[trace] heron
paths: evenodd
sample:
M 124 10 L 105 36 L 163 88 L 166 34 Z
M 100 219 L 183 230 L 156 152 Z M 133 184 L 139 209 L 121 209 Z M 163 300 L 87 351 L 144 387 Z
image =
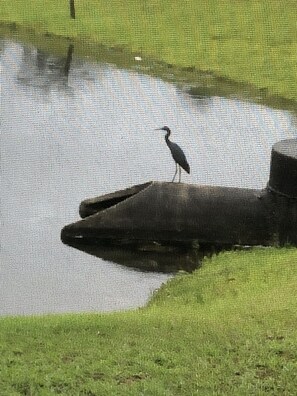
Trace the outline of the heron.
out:
M 167 126 L 165 126 L 161 128 L 157 128 L 156 130 L 162 130 L 167 132 L 165 136 L 165 141 L 171 152 L 171 153 L 176 165 L 176 169 L 172 182 L 174 181 L 177 174 L 178 168 L 179 170 L 179 182 L 181 182 L 181 168 L 183 168 L 189 175 L 190 173 L 190 167 L 188 163 L 185 155 L 183 151 L 179 145 L 169 140 L 169 135 L 170 137 L 171 132 L 170 128 Z

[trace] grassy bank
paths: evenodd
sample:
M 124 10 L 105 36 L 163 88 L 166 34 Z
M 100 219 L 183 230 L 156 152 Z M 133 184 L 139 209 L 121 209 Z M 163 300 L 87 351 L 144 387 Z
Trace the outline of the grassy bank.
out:
M 75 315 L 20 318 L 5 318 L 0 320 L 0 383 L 1 395 L 47 395 L 51 394 L 76 395 L 222 395 L 294 395 L 297 388 L 297 354 L 296 350 L 297 334 L 297 302 L 296 293 L 297 271 L 297 254 L 295 249 L 256 249 L 248 252 L 226 253 L 204 261 L 204 266 L 193 274 L 178 276 L 156 294 L 147 307 L 137 311 L 95 315 Z
M 297 313 L 296 283 L 297 279 L 297 254 L 295 249 L 256 249 L 248 252 L 226 253 L 205 261 L 203 268 L 191 275 L 178 276 L 156 294 L 147 307 L 137 311 L 110 314 L 4 318 L 0 319 L 0 394 L 4 396 L 17 395 L 142 395 L 295 395 L 297 387 L 296 373 Z M 42 34 L 69 37 L 81 42 L 101 43 L 137 53 L 183 68 L 202 70 L 240 82 L 249 83 L 273 95 L 280 95 L 289 99 L 297 100 L 297 40 L 296 17 L 297 5 L 295 1 L 192 0 L 184 1 L 155 0 L 145 1 L 133 0 L 108 2 L 101 0 L 77 1 L 77 20 L 69 20 L 68 0 L 0 0 L 0 21 Z
M 108 2 L 102 0 L 76 1 L 77 19 L 71 21 L 69 17 L 68 0 L 17 0 L 19 1 L 3 0 L 0 3 L 0 20 L 7 23 L 15 23 L 20 26 L 42 33 L 49 33 L 81 40 L 101 43 L 111 46 L 116 45 L 171 64 L 183 67 L 193 67 L 200 70 L 208 71 L 239 82 L 250 83 L 271 95 L 278 95 L 290 99 L 297 100 L 297 32 L 296 25 L 297 3 L 293 0 L 282 2 L 278 0 L 259 1 L 255 0 L 244 1 L 224 0 L 190 0 L 186 1 L 152 0 L 144 2 L 136 0 L 115 0 Z

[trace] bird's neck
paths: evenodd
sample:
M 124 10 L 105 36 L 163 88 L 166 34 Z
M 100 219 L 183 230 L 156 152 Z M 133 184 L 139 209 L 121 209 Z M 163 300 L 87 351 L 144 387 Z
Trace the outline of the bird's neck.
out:
M 171 132 L 172 131 L 168 130 L 165 136 L 166 143 L 168 144 L 169 140 L 169 135 L 170 137 Z

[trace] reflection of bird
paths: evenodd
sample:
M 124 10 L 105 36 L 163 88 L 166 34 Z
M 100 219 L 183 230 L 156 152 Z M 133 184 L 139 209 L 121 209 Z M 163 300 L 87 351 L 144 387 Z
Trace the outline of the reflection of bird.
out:
M 190 167 L 188 163 L 185 155 L 181 148 L 175 143 L 169 140 L 169 137 L 171 133 L 171 131 L 168 126 L 165 126 L 156 130 L 163 130 L 167 132 L 165 138 L 166 143 L 168 146 L 171 152 L 173 158 L 176 164 L 176 169 L 172 182 L 173 182 L 175 178 L 177 173 L 178 167 L 179 165 L 179 183 L 181 180 L 181 167 L 188 173 L 190 173 Z

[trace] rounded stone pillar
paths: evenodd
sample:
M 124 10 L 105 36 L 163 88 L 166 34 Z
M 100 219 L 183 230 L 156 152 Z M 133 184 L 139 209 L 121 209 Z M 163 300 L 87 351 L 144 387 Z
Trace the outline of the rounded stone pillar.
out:
M 271 157 L 270 173 L 270 177 L 268 187 L 271 191 L 289 198 L 297 198 L 297 139 L 286 139 L 288 140 L 283 140 L 273 145 Z

